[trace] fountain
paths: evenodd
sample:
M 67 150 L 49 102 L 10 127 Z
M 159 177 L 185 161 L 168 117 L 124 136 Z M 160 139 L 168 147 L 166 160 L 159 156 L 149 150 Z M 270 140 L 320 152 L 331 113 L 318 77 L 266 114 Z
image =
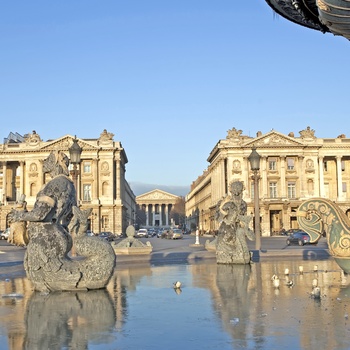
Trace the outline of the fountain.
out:
M 115 265 L 115 252 L 109 243 L 97 237 L 90 237 L 86 235 L 88 218 L 92 210 L 81 210 L 77 207 L 76 198 L 76 191 L 73 183 L 68 176 L 69 159 L 63 152 L 57 151 L 51 153 L 43 163 L 43 173 L 50 173 L 52 178 L 38 193 L 32 211 L 14 210 L 9 214 L 11 224 L 22 222 L 27 222 L 29 241 L 24 261 L 24 267 L 28 278 L 33 283 L 35 291 L 69 291 L 98 289 L 105 288 L 113 272 Z M 74 252 L 81 256 L 74 259 L 68 256 L 74 244 Z

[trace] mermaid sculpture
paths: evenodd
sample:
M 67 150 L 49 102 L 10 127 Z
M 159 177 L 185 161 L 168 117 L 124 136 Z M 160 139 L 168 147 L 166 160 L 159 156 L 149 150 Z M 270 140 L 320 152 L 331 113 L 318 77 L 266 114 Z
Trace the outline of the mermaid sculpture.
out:
M 247 209 L 247 204 L 242 198 L 243 191 L 244 187 L 242 181 L 235 181 L 230 186 L 231 195 L 227 196 L 218 203 L 216 210 L 217 210 L 216 219 L 220 222 L 217 240 L 216 243 L 216 255 L 217 263 L 226 264 L 249 264 L 251 259 L 249 250 L 246 241 L 246 237 L 250 240 L 254 240 L 255 238 L 254 232 L 248 228 L 251 217 L 246 215 Z
M 349 219 L 346 215 L 335 203 L 328 199 L 322 198 L 314 198 L 304 201 L 299 207 L 297 211 L 297 218 L 300 228 L 302 229 L 310 235 L 310 242 L 312 243 L 317 242 L 325 233 L 330 254 L 334 257 L 339 266 L 347 273 L 350 273 L 350 223 Z
M 58 291 L 100 289 L 105 287 L 113 273 L 115 265 L 115 253 L 109 243 L 99 238 L 86 236 L 87 219 L 91 211 L 80 211 L 76 204 L 76 192 L 73 182 L 68 178 L 69 173 L 68 169 L 69 161 L 68 157 L 61 150 L 51 153 L 43 163 L 43 173 L 50 173 L 52 179 L 38 192 L 34 206 L 31 211 L 21 211 L 13 210 L 10 214 L 10 222 L 16 222 L 27 221 L 29 240 L 24 261 L 24 266 L 27 276 L 31 281 L 36 291 Z M 86 259 L 72 259 L 67 255 L 71 250 L 73 242 L 77 253 L 83 255 Z

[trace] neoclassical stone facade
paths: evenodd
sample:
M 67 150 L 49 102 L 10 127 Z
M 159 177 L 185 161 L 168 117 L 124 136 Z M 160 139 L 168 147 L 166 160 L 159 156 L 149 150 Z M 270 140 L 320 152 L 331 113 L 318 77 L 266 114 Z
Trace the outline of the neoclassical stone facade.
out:
M 192 183 L 190 191 L 186 197 L 186 213 L 187 227 L 194 224 L 204 231 L 217 230 L 218 224 L 215 219 L 215 206 L 227 193 L 229 184 L 234 181 L 242 181 L 245 186 L 244 199 L 248 205 L 248 215 L 254 213 L 254 187 L 248 158 L 254 145 L 261 157 L 260 164 L 259 196 L 261 232 L 263 236 L 268 236 L 277 232 L 282 228 L 287 229 L 297 227 L 296 210 L 303 200 L 314 197 L 321 197 L 328 198 L 340 205 L 344 212 L 348 213 L 350 206 L 350 139 L 342 134 L 335 138 L 316 138 L 314 130 L 309 127 L 299 132 L 300 136 L 296 137 L 293 132 L 286 135 L 274 130 L 264 134 L 258 132 L 256 137 L 244 136 L 241 131 L 234 128 L 228 131 L 226 139 L 220 140 L 208 156 L 209 167 Z
M 170 213 L 172 208 L 180 197 L 158 189 L 154 190 L 143 194 L 136 197 L 136 201 L 138 206 L 138 210 L 144 213 L 144 219 L 143 221 L 141 215 L 139 215 L 139 219 L 141 219 L 141 225 L 147 227 L 165 227 L 173 225 L 170 218 Z
M 82 209 L 93 208 L 89 223 L 90 229 L 94 232 L 110 231 L 114 233 L 124 233 L 127 226 L 133 222 L 136 210 L 136 198 L 125 177 L 125 167 L 128 160 L 124 149 L 119 141 L 114 141 L 112 132 L 103 131 L 97 139 L 84 139 L 77 137 L 78 143 L 82 150 L 81 161 L 78 166 L 79 174 L 77 178 L 77 193 L 78 201 Z M 43 160 L 47 158 L 51 151 L 61 150 L 69 156 L 69 149 L 73 142 L 74 137 L 69 134 L 54 140 L 43 141 L 38 133 L 34 131 L 22 137 L 20 134 L 11 133 L 0 147 L 0 229 L 4 230 L 8 225 L 8 214 L 22 194 L 26 195 L 27 206 L 29 211 L 34 204 L 37 192 L 50 180 L 47 176 L 43 176 L 42 167 Z

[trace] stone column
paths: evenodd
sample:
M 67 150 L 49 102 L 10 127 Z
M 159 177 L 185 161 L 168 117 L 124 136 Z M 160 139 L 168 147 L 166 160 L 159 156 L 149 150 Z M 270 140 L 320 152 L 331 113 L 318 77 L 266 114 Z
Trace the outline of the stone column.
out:
M 3 204 L 6 205 L 7 203 L 7 198 L 6 200 L 7 194 L 7 162 L 3 162 L 3 198 L 1 199 Z
M 92 198 L 93 203 L 99 204 L 99 174 L 98 170 L 99 164 L 99 160 L 98 158 L 94 158 L 92 162 L 92 167 L 94 183 L 93 187 Z
M 159 226 L 163 226 L 163 220 L 162 215 L 163 215 L 162 211 L 163 207 L 162 209 L 162 204 L 159 204 L 159 214 L 160 218 L 159 222 Z
M 249 162 L 247 157 L 243 157 L 242 168 L 242 177 L 244 181 L 248 198 L 251 198 L 251 184 L 249 174 Z
M 23 193 L 24 195 L 24 161 L 20 161 L 20 197 Z
M 155 204 L 152 204 L 152 225 L 154 228 L 155 224 L 155 220 L 156 206 Z
M 286 158 L 285 156 L 281 156 L 280 158 L 281 162 L 281 172 L 280 176 L 281 186 L 281 197 L 283 198 L 287 198 L 286 185 Z
M 341 160 L 342 156 L 336 156 L 337 170 L 337 189 L 338 193 L 337 200 L 340 201 L 342 200 L 342 177 Z
M 149 203 L 145 204 L 145 208 L 146 220 L 146 226 L 149 226 L 149 209 L 148 204 Z
M 324 191 L 324 169 L 323 162 L 324 158 L 323 156 L 319 156 L 319 175 L 320 183 L 319 185 L 320 197 L 324 197 L 325 196 Z
M 169 208 L 168 206 L 170 205 L 166 204 L 165 205 L 165 210 L 166 222 L 166 226 L 169 226 Z
M 222 187 L 221 192 L 224 197 L 227 193 L 227 190 L 225 180 L 225 158 L 222 158 L 220 164 L 220 174 L 221 182 L 220 180 Z
M 45 176 L 43 172 L 43 160 L 41 159 L 40 158 L 39 163 L 38 175 L 39 177 L 39 184 L 40 186 L 38 190 L 40 190 L 40 189 L 44 184 Z
M 299 163 L 299 173 L 300 171 L 299 177 L 300 189 L 300 193 L 299 197 L 305 198 L 305 191 L 304 168 L 304 164 L 303 159 L 304 161 L 304 156 L 300 156 L 298 157 Z
M 116 199 L 119 200 L 121 199 L 120 194 L 121 196 L 121 181 L 120 170 L 121 172 L 120 165 L 120 156 L 118 153 L 118 156 L 116 158 L 116 192 Z
M 267 189 L 267 158 L 266 156 L 262 156 L 262 165 L 260 173 L 261 175 L 260 186 L 259 186 L 262 190 L 262 197 L 264 198 L 269 197 Z M 260 191 L 261 194 L 261 190 Z

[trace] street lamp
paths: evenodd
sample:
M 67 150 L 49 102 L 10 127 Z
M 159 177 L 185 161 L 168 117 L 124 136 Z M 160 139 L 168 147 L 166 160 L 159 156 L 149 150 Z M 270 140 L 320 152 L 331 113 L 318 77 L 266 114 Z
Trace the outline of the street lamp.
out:
M 79 169 L 78 171 L 77 165 L 80 163 L 81 159 L 82 148 L 79 146 L 77 138 L 76 139 L 76 135 L 74 139 L 73 138 L 73 143 L 71 147 L 69 148 L 70 158 L 70 163 L 74 164 L 73 165 L 73 169 L 71 172 L 71 173 L 76 190 L 77 192 L 77 180 L 79 173 Z
M 253 175 L 252 178 L 254 182 L 254 205 L 255 227 L 255 236 L 256 234 L 255 249 L 260 251 L 261 247 L 260 226 L 260 219 L 259 196 L 259 178 L 260 178 L 258 174 L 260 167 L 260 160 L 261 156 L 257 153 L 256 148 L 257 147 L 253 146 L 252 151 L 248 159 L 250 163 L 251 170 L 253 171 Z

